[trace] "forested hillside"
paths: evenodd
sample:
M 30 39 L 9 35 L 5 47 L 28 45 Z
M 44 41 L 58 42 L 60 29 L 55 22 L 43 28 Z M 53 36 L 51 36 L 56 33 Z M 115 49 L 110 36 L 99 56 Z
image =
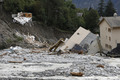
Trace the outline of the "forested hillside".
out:
M 95 9 L 98 9 L 98 5 L 100 1 L 101 0 L 72 0 L 72 3 L 75 4 L 76 7 L 79 8 L 90 8 L 91 7 Z M 116 10 L 119 15 L 120 15 L 120 6 L 119 8 L 120 4 L 120 0 L 111 0 L 113 3 Z M 105 4 L 108 4 L 106 3 L 110 0 L 104 0 Z
M 54 28 L 65 31 L 75 31 L 77 29 L 81 26 L 92 31 L 92 32 L 96 32 L 96 29 L 98 29 L 98 24 L 97 26 L 98 22 L 99 16 L 97 11 L 93 9 L 80 9 L 76 8 L 74 4 L 72 4 L 72 0 L 5 0 L 4 3 L 4 10 L 8 13 L 13 14 L 19 12 L 29 12 L 33 13 L 33 20 L 36 21 L 41 22 L 43 25 Z M 77 13 L 83 13 L 83 15 L 82 16 L 78 16 Z M 91 23 L 89 21 L 90 19 Z M 94 13 L 94 17 L 93 15 Z
M 77 10 L 74 5 L 73 5 L 71 0 L 70 1 L 68 0 L 69 1 L 59 0 L 5 0 L 4 3 L 4 8 L 6 12 L 13 13 L 21 12 L 21 11 L 25 12 L 29 12 L 33 13 L 33 20 L 39 21 L 43 23 L 45 25 L 50 26 L 64 30 L 76 30 L 80 25 L 80 18 L 75 14 L 77 14 Z

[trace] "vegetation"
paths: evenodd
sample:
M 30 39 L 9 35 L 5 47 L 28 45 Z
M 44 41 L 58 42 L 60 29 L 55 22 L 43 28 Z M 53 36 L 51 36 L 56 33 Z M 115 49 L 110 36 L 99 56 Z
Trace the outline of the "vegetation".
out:
M 105 7 L 104 0 L 100 0 L 99 7 L 98 6 L 98 11 L 100 16 L 113 16 L 114 13 L 116 13 L 116 11 L 113 4 L 111 0 L 109 0 L 106 6 Z
M 104 0 L 100 0 L 100 3 L 98 5 L 98 12 L 100 16 L 104 16 Z
M 5 0 L 4 3 L 4 10 L 5 8 L 6 12 L 15 13 L 23 11 L 24 12 L 29 12 L 33 13 L 33 18 L 34 20 L 42 22 L 44 25 L 51 26 L 55 28 L 56 28 L 67 31 L 67 30 L 69 31 L 73 31 L 77 29 L 78 27 L 82 26 L 86 28 L 86 29 L 90 29 L 93 32 L 95 32 L 95 30 L 98 26 L 97 25 L 99 16 L 98 15 L 97 11 L 93 9 L 89 10 L 85 9 L 78 9 L 72 4 L 72 0 Z M 85 15 L 81 16 L 77 16 L 77 13 L 82 13 Z
M 91 8 L 91 9 L 88 10 L 86 14 L 85 12 L 84 18 L 85 24 L 85 28 L 88 29 L 93 32 L 96 32 L 96 29 L 100 28 L 98 26 L 99 19 L 99 15 L 97 11 Z
M 115 11 L 114 6 L 112 2 L 110 1 L 112 0 L 109 0 L 106 7 L 105 12 L 105 16 L 113 16 L 114 13 L 116 13 L 116 9 Z

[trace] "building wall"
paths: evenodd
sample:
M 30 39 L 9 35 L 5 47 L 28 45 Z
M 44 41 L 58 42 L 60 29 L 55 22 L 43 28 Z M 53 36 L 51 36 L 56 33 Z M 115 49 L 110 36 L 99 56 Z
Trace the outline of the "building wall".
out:
M 81 27 L 72 35 L 72 36 L 65 44 L 62 48 L 61 46 L 61 50 L 64 51 L 65 49 L 68 50 L 73 48 L 75 44 L 80 44 L 83 40 L 90 32 L 90 31 L 85 29 Z
M 109 51 L 115 48 L 116 46 L 117 48 L 117 43 L 120 43 L 120 36 L 119 38 L 120 34 L 120 28 L 112 28 L 108 25 L 106 21 L 104 20 L 100 25 L 100 35 L 102 48 Z M 110 30 L 109 31 L 109 29 L 110 29 Z
M 112 39 L 113 48 L 117 47 L 117 43 L 120 43 L 120 28 L 114 28 L 112 31 L 113 35 L 112 33 L 113 41 Z
M 100 25 L 100 36 L 102 48 L 109 51 L 111 50 L 113 45 L 112 42 L 112 28 L 108 25 L 106 21 L 104 20 Z M 107 30 L 109 30 L 110 28 L 111 32 Z M 110 38 L 111 38 L 111 39 L 110 40 Z

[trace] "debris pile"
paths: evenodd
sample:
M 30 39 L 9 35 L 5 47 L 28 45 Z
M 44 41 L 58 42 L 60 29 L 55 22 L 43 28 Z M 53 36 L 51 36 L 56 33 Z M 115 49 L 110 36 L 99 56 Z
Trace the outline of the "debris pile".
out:
M 117 44 L 117 47 L 110 51 L 111 52 L 106 53 L 106 56 L 115 57 L 120 57 L 120 44 Z
M 26 13 L 20 12 L 17 14 L 12 14 L 13 22 L 15 22 L 19 23 L 23 25 L 26 23 L 32 22 L 32 13 Z
M 18 32 L 16 32 L 15 35 L 16 36 L 23 38 L 25 41 L 26 42 L 29 44 L 33 45 L 33 47 L 39 47 L 37 48 L 46 47 L 46 43 L 42 43 L 41 41 L 37 41 L 35 40 L 35 36 L 28 34 L 29 35 L 22 34 Z
M 94 54 L 98 52 L 99 50 L 100 52 L 99 37 L 99 36 L 90 32 L 90 31 L 85 29 L 81 27 L 70 37 L 72 38 L 69 39 L 64 41 L 64 39 L 61 39 L 51 47 L 50 47 L 49 51 L 55 51 L 53 52 L 58 51 L 59 51 L 59 50 L 63 52 L 70 52 L 82 54 L 86 53 L 90 54 Z
M 0 61 L 1 62 L 0 65 L 4 65 L 0 70 L 0 76 L 4 75 L 5 76 L 13 76 L 18 77 L 16 76 L 25 77 L 29 77 L 31 74 L 33 78 L 34 77 L 40 78 L 44 77 L 63 76 L 65 76 L 69 77 L 74 76 L 88 77 L 93 76 L 105 76 L 103 77 L 118 76 L 120 73 L 120 67 L 118 66 L 114 66 L 108 65 L 110 64 L 103 59 L 107 59 L 106 58 L 94 56 L 87 55 L 71 54 L 62 54 L 58 56 L 59 55 L 49 55 L 49 53 L 45 51 L 47 50 L 45 49 L 25 49 L 18 46 L 14 47 L 12 47 L 8 49 L 6 49 L 2 51 L 0 51 L 1 55 L 4 53 L 8 53 L 1 56 Z M 5 72 L 7 71 L 8 73 L 6 74 Z M 8 69 L 9 69 L 8 72 L 7 70 Z M 8 63 L 10 64 L 5 64 Z M 11 71 L 10 73 L 9 70 Z

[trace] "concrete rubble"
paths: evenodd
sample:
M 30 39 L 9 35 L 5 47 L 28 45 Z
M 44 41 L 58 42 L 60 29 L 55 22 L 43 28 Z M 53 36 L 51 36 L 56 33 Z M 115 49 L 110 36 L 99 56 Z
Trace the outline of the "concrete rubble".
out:
M 16 46 L 17 47 L 12 47 L 0 51 L 0 77 L 5 79 L 7 76 L 7 79 L 13 79 L 17 78 L 21 80 L 32 80 L 36 79 L 38 80 L 45 79 L 50 79 L 55 80 L 59 78 L 61 80 L 97 80 L 119 80 L 120 70 L 120 63 L 116 63 L 116 66 L 112 65 L 111 66 L 112 61 L 115 61 L 115 59 L 108 58 L 104 57 L 93 56 L 89 55 L 81 55 L 73 53 L 67 54 L 69 53 L 65 53 L 58 56 L 59 55 L 49 55 L 49 53 L 46 48 L 26 49 Z M 81 77 L 73 77 L 70 73 L 72 72 L 82 72 L 84 75 Z M 22 62 L 20 63 L 8 63 L 11 61 Z M 120 59 L 118 59 L 116 61 L 120 62 Z M 100 67 L 100 65 L 103 66 L 105 67 Z M 102 78 L 99 78 L 100 77 Z
M 18 32 L 17 33 L 16 31 L 15 36 L 23 38 L 25 41 L 26 42 L 29 44 L 33 45 L 35 47 L 41 48 L 42 47 L 46 47 L 47 42 L 46 44 L 41 42 L 42 41 L 37 41 L 35 40 L 35 36 L 33 35 L 27 34 L 29 35 L 22 34 Z

